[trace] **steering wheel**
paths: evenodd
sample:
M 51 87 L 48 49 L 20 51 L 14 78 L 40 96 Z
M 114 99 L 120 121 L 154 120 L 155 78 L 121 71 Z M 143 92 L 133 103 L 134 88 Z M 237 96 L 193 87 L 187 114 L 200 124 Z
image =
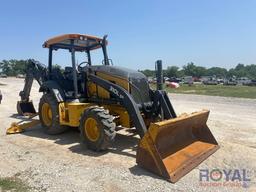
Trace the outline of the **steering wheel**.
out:
M 86 66 L 89 65 L 89 62 L 85 61 L 83 63 L 82 61 L 79 65 L 78 63 L 78 71 L 80 72 L 82 70 L 82 66 L 86 64 Z

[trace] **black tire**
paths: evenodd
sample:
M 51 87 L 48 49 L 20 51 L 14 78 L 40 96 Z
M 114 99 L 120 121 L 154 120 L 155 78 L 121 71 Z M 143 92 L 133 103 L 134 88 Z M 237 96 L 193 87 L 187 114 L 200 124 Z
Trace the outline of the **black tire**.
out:
M 81 117 L 80 122 L 80 127 L 79 125 L 82 143 L 87 145 L 86 146 L 90 149 L 96 151 L 101 151 L 106 150 L 109 146 L 114 140 L 116 133 L 115 129 L 117 125 L 112 121 L 114 120 L 113 116 L 110 115 L 108 111 L 100 107 L 96 106 L 85 110 Z M 98 136 L 95 140 L 91 140 L 87 134 L 86 131 L 86 122 L 89 118 L 95 120 L 97 124 Z
M 47 134 L 53 135 L 60 134 L 67 130 L 68 126 L 64 126 L 60 125 L 59 120 L 59 115 L 58 104 L 56 100 L 52 94 L 44 94 L 41 98 L 39 104 L 39 118 L 41 122 L 41 124 Z M 52 117 L 50 123 L 47 124 L 44 119 L 43 116 L 42 108 L 44 104 L 48 104 L 50 108 L 52 115 Z

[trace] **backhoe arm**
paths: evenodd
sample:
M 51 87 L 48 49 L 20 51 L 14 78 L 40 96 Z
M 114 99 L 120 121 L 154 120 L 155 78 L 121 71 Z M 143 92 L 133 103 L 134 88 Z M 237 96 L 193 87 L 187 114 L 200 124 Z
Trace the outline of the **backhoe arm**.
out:
M 17 102 L 17 111 L 19 115 L 32 114 L 36 114 L 36 111 L 33 105 L 32 101 L 30 101 L 30 98 L 29 98 L 33 82 L 34 78 L 37 81 L 40 86 L 41 86 L 43 82 L 47 79 L 47 68 L 42 64 L 34 60 L 29 60 L 28 63 L 26 71 L 25 83 L 24 87 L 22 91 L 20 91 L 19 95 L 21 98 L 21 100 Z
M 24 102 L 29 102 L 30 99 L 29 98 L 33 82 L 34 78 L 37 81 L 40 86 L 41 86 L 42 82 L 47 78 L 47 71 L 46 67 L 42 64 L 34 60 L 29 60 L 29 61 L 26 72 L 25 83 L 23 90 L 19 93 L 20 98 L 21 96 L 21 101 Z

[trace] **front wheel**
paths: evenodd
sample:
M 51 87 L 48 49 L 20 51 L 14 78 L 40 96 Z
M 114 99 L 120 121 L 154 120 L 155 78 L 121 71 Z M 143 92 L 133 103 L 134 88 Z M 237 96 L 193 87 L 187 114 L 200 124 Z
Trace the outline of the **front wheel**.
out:
M 103 109 L 103 108 L 95 106 L 84 111 L 84 112 L 81 117 L 80 124 L 80 130 L 82 142 L 86 144 L 88 148 L 95 151 L 99 151 L 106 150 L 112 141 L 114 140 L 116 133 L 115 129 L 116 125 L 113 121 L 114 118 L 108 112 L 108 111 Z

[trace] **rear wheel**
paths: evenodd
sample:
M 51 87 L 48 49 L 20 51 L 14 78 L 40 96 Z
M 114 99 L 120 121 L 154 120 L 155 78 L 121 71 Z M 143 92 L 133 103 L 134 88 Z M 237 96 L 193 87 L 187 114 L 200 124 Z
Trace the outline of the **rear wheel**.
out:
M 108 111 L 103 109 L 104 108 L 97 107 L 93 107 L 84 111 L 84 112 L 81 117 L 80 124 L 80 129 L 82 142 L 86 144 L 88 148 L 93 150 L 95 151 L 99 151 L 106 150 L 109 146 L 112 141 L 113 141 L 116 134 L 115 129 L 116 125 L 113 121 L 114 117 L 110 115 Z
M 60 125 L 59 120 L 59 115 L 58 104 L 56 100 L 52 94 L 44 94 L 40 100 L 39 107 L 39 116 L 41 123 L 47 134 L 53 134 L 51 135 L 58 134 L 62 133 L 69 127 Z

